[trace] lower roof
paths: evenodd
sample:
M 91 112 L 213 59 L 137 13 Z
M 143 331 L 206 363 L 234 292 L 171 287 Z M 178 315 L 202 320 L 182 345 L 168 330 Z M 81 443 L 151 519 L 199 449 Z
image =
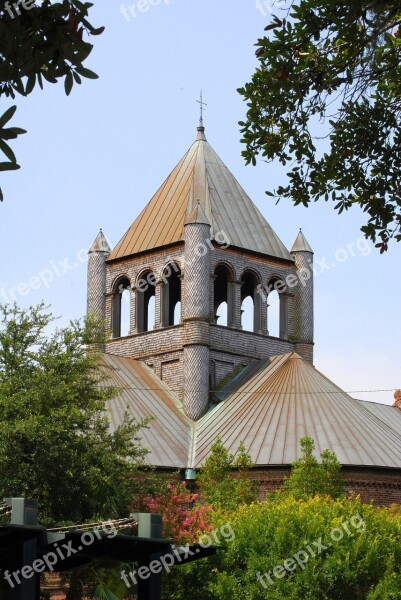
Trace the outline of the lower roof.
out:
M 185 468 L 199 468 L 207 457 L 214 439 L 219 435 L 228 451 L 235 454 L 242 440 L 256 466 L 289 465 L 299 458 L 299 440 L 307 434 L 314 439 L 317 455 L 326 448 L 335 452 L 339 461 L 344 465 L 401 468 L 401 411 L 394 407 L 367 403 L 352 398 L 296 353 L 288 353 L 253 363 L 238 377 L 219 393 L 219 398 L 225 398 L 214 406 L 196 423 L 185 416 L 181 400 L 143 362 L 107 354 L 103 355 L 104 364 L 110 367 L 111 384 L 124 388 L 118 396 L 108 404 L 112 428 L 118 427 L 127 408 L 130 415 L 138 419 L 148 416 L 153 417 L 148 429 L 142 431 L 142 444 L 151 451 L 146 459 L 150 464 L 160 467 Z

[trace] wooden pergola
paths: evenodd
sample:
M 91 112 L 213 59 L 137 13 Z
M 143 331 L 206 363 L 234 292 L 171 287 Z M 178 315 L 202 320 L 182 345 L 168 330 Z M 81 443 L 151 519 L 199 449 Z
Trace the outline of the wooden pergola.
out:
M 137 563 L 137 573 L 142 566 L 147 577 L 137 577 L 137 600 L 161 600 L 161 571 L 157 573 L 148 568 L 158 560 L 163 566 L 168 557 L 179 557 L 175 564 L 180 565 L 212 555 L 216 552 L 217 546 L 204 547 L 198 544 L 187 546 L 176 545 L 170 540 L 162 538 L 161 516 L 147 513 L 138 513 L 132 516 L 138 521 L 138 536 L 126 534 L 117 534 L 111 538 L 108 533 L 99 531 L 90 538 L 91 544 L 83 544 L 83 536 L 91 535 L 91 528 L 76 530 L 72 529 L 54 533 L 37 524 L 38 509 L 36 500 L 20 498 L 9 498 L 4 501 L 11 509 L 11 523 L 0 528 L 0 566 L 10 586 L 8 600 L 40 600 L 40 574 L 47 571 L 61 572 L 70 570 L 103 558 L 121 563 Z M 52 561 L 44 559 L 52 555 Z

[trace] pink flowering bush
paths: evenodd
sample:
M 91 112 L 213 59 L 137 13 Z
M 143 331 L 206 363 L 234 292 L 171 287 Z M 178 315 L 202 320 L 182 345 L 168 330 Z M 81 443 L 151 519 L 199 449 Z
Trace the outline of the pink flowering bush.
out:
M 210 520 L 212 510 L 212 506 L 203 506 L 198 503 L 198 494 L 192 493 L 187 487 L 185 482 L 175 484 L 167 483 L 165 494 L 151 498 L 145 498 L 144 503 L 147 511 L 160 514 L 162 515 L 163 523 L 163 533 L 164 537 L 170 538 L 179 543 L 195 543 L 201 534 L 209 532 L 213 529 Z

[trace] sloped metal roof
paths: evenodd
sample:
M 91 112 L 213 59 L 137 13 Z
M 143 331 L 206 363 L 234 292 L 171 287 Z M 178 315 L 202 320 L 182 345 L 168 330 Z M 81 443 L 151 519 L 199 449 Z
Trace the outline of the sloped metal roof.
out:
M 152 465 L 177 468 L 186 466 L 191 437 L 191 423 L 183 413 L 181 403 L 177 397 L 154 373 L 145 363 L 122 357 L 109 354 L 102 354 L 102 360 L 104 365 L 108 367 L 107 372 L 110 378 L 110 385 L 124 388 L 120 394 L 108 403 L 108 409 L 110 416 L 112 431 L 122 422 L 126 410 L 138 421 L 149 416 L 153 417 L 148 429 L 144 428 L 140 431 L 141 445 L 151 451 L 146 458 L 146 462 Z
M 397 432 L 359 402 L 349 396 L 296 353 L 290 353 L 265 360 L 265 368 L 258 371 L 232 395 L 205 415 L 196 425 L 196 450 L 193 455 L 193 467 L 200 467 L 207 456 L 214 439 L 219 435 L 228 450 L 234 454 L 242 440 L 256 465 L 288 465 L 299 457 L 299 439 L 308 434 L 315 440 L 317 454 L 327 448 L 335 452 L 340 462 L 345 465 L 384 466 L 401 468 L 401 432 Z
M 146 462 L 159 467 L 199 468 L 205 460 L 216 437 L 220 436 L 228 451 L 235 454 L 242 440 L 256 466 L 289 465 L 299 458 L 299 440 L 307 434 L 315 440 L 317 457 L 326 447 L 335 452 L 341 464 L 345 465 L 401 468 L 401 412 L 396 408 L 353 399 L 296 353 L 288 353 L 251 364 L 218 394 L 222 400 L 196 423 L 184 416 L 181 400 L 143 362 L 108 354 L 102 355 L 105 366 L 110 367 L 111 385 L 125 388 L 108 406 L 113 429 L 121 423 L 125 410 L 138 420 L 148 416 L 154 417 L 149 426 L 141 432 L 143 446 L 150 451 Z
M 218 231 L 223 230 L 232 246 L 292 261 L 291 255 L 260 212 L 232 174 L 206 140 L 203 127 L 199 127 L 196 140 L 110 254 L 109 261 L 141 252 L 179 242 L 184 239 L 184 221 L 194 210 L 199 198 L 203 212 L 211 226 L 211 237 Z
M 357 401 L 366 409 L 373 414 L 382 421 L 392 428 L 398 433 L 401 434 L 401 410 L 394 406 L 377 403 L 369 401 L 359 400 Z

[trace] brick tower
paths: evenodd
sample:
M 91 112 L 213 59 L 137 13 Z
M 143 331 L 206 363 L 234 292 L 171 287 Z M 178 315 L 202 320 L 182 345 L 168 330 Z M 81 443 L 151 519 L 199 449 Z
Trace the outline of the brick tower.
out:
M 105 315 L 106 271 L 106 260 L 111 251 L 111 249 L 101 229 L 100 230 L 91 247 L 88 253 L 87 304 L 87 314 L 96 314 L 104 319 Z
M 295 287 L 294 306 L 294 330 L 296 342 L 296 351 L 302 356 L 313 362 L 313 340 L 314 336 L 313 303 L 313 252 L 301 230 L 300 230 L 292 248 L 291 253 L 294 258 L 299 284 Z
M 195 141 L 112 251 L 101 231 L 89 252 L 88 283 L 88 312 L 97 312 L 104 316 L 113 335 L 106 347 L 106 353 L 145 362 L 182 402 L 185 415 L 195 421 L 203 415 L 223 383 L 242 368 L 255 360 L 295 351 L 311 362 L 313 354 L 313 270 L 309 268 L 309 280 L 305 279 L 313 254 L 302 232 L 298 236 L 290 253 L 206 139 L 202 121 Z M 278 330 L 274 336 L 270 327 L 272 306 L 267 300 L 272 290 L 278 293 Z M 129 304 L 129 314 L 125 329 L 121 313 Z

